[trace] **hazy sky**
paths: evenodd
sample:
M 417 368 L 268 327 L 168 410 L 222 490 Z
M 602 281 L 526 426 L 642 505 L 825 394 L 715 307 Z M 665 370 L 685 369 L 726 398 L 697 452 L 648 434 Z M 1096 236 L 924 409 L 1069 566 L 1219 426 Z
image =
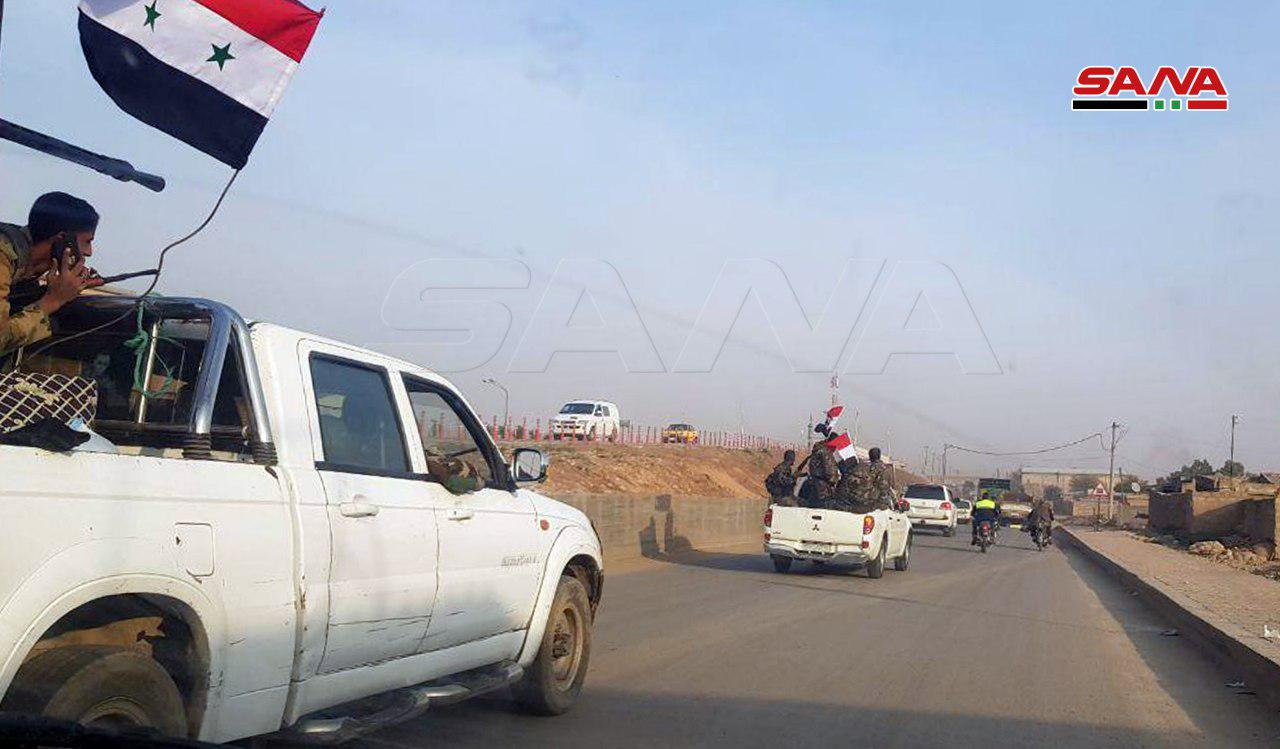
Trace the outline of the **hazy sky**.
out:
M 663 369 L 672 370 L 726 259 L 772 259 L 784 269 L 811 322 L 821 315 L 846 259 L 940 263 L 954 271 L 1000 373 L 966 373 L 955 356 L 896 356 L 882 373 L 842 375 L 841 396 L 859 412 L 863 435 L 918 465 L 924 444 L 1015 450 L 1065 442 L 1123 422 L 1120 464 L 1144 476 L 1165 472 L 1199 455 L 1225 460 L 1230 413 L 1241 414 L 1236 454 L 1248 466 L 1277 468 L 1277 278 L 1277 7 L 1269 4 L 1077 3 L 1067 4 L 455 3 L 335 0 L 306 59 L 212 229 L 171 256 L 161 292 L 218 297 L 249 315 L 380 348 L 431 366 L 448 338 L 388 295 L 396 283 L 430 284 L 433 257 L 522 262 L 531 270 L 526 289 L 449 292 L 435 298 L 501 301 L 512 315 L 501 349 L 480 368 L 449 374 L 487 414 L 501 408 L 500 394 L 479 381 L 494 376 L 511 386 L 513 413 L 545 417 L 570 398 L 607 397 L 640 424 L 680 420 L 795 439 L 810 413 L 827 405 L 828 372 L 796 373 L 777 337 L 792 345 L 805 331 L 771 323 L 754 302 L 743 305 L 732 337 L 710 373 L 627 372 L 617 353 L 560 353 L 545 373 L 508 370 L 560 261 L 605 260 L 626 289 L 579 306 L 573 325 L 609 322 L 620 300 L 632 300 Z M 8 0 L 0 55 L 0 116 L 125 159 L 170 181 L 160 196 L 0 143 L 0 217 L 21 221 L 36 194 L 62 188 L 90 199 L 102 212 L 97 265 L 108 273 L 149 266 L 159 246 L 196 224 L 229 174 L 224 167 L 117 111 L 89 76 L 78 45 L 72 0 Z M 1092 64 L 1131 65 L 1148 74 L 1160 65 L 1215 65 L 1231 94 L 1229 113 L 1072 113 L 1068 107 L 1076 72 Z M 1106 467 L 1097 445 L 1025 461 L 1039 465 Z M 928 295 L 925 315 L 909 326 L 964 328 L 948 304 Z M 1020 464 L 951 455 L 951 470 L 977 471 Z M 864 298 L 840 294 L 830 304 L 861 308 Z

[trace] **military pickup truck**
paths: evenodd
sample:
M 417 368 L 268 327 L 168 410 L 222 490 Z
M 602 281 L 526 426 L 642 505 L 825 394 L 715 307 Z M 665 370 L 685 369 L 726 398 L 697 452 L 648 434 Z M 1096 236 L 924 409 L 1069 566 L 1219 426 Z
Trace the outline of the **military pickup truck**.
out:
M 770 557 L 777 572 L 786 573 L 796 560 L 819 564 L 845 564 L 862 566 L 870 578 L 881 578 L 888 562 L 892 561 L 897 570 L 904 571 L 908 568 L 912 542 L 911 523 L 904 511 L 895 510 L 877 510 L 864 514 L 834 510 L 770 505 L 764 516 L 764 550 Z
M 0 709 L 107 726 L 143 726 L 170 735 L 220 742 L 284 731 L 294 740 L 335 743 L 469 696 L 511 685 L 521 705 L 541 714 L 560 714 L 575 704 L 588 669 L 593 619 L 603 588 L 602 546 L 584 514 L 526 488 L 546 477 L 547 461 L 537 450 L 521 449 L 504 458 L 458 390 L 439 375 L 414 364 L 269 323 L 251 323 L 223 304 L 203 299 L 149 299 L 138 318 L 133 297 L 84 297 L 56 315 L 54 345 L 38 344 L 5 357 L 0 372 L 61 373 L 95 379 L 99 388 L 92 428 L 102 438 L 67 453 L 0 445 L 0 512 L 5 532 L 0 557 Z

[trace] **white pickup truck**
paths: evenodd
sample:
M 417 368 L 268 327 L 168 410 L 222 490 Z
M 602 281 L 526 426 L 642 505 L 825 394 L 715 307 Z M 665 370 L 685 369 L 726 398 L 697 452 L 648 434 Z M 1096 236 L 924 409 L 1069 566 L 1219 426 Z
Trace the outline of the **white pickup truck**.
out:
M 794 560 L 822 563 L 863 565 L 870 578 L 881 578 L 888 561 L 892 559 L 896 570 L 904 571 L 908 568 L 912 542 L 911 524 L 904 513 L 894 510 L 876 510 L 870 513 L 860 514 L 834 510 L 770 505 L 764 516 L 764 548 L 778 572 L 788 572 Z
M 220 742 L 282 731 L 294 740 L 334 744 L 443 704 L 510 685 L 522 705 L 545 715 L 569 710 L 582 688 L 590 655 L 592 622 L 604 581 L 599 538 L 585 514 L 522 487 L 546 478 L 546 459 L 536 450 L 520 449 L 506 462 L 458 390 L 423 367 L 276 325 L 249 323 L 223 304 L 199 299 L 150 299 L 140 320 L 132 313 L 136 299 L 102 296 L 81 298 L 55 318 L 55 345 L 7 356 L 0 371 L 76 374 L 98 380 L 99 397 L 93 429 L 115 445 L 104 451 L 59 453 L 0 445 L 0 683 L 1 709 L 92 724 L 152 727 L 165 734 Z M 151 333 L 149 346 L 125 347 L 140 325 Z

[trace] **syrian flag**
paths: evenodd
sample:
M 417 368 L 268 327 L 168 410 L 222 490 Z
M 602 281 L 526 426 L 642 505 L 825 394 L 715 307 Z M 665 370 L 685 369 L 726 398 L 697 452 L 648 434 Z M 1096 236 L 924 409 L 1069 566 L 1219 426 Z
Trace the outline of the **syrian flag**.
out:
M 833 453 L 838 461 L 841 461 L 855 456 L 855 450 L 852 441 L 847 432 L 842 433 L 828 440 L 823 444 Z
M 243 166 L 311 42 L 322 15 L 293 0 L 81 0 L 79 22 L 80 41 L 91 73 L 107 94 L 127 113 L 237 169 Z

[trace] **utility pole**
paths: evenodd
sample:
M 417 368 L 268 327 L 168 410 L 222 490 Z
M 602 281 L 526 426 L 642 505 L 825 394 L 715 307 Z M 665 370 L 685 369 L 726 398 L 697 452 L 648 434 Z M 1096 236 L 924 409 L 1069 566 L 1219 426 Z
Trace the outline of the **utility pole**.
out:
M 947 456 L 950 445 L 944 442 L 942 454 L 942 480 L 945 484 L 947 473 Z
M 1108 520 L 1110 521 L 1114 516 L 1114 470 L 1115 458 L 1116 436 L 1117 431 L 1120 425 L 1114 421 L 1111 425 L 1111 436 L 1108 481 Z
M 1238 415 L 1231 415 L 1231 427 L 1230 450 L 1229 462 L 1228 464 L 1230 476 L 1234 478 L 1235 474 L 1234 448 L 1235 444 L 1235 429 L 1239 419 Z

